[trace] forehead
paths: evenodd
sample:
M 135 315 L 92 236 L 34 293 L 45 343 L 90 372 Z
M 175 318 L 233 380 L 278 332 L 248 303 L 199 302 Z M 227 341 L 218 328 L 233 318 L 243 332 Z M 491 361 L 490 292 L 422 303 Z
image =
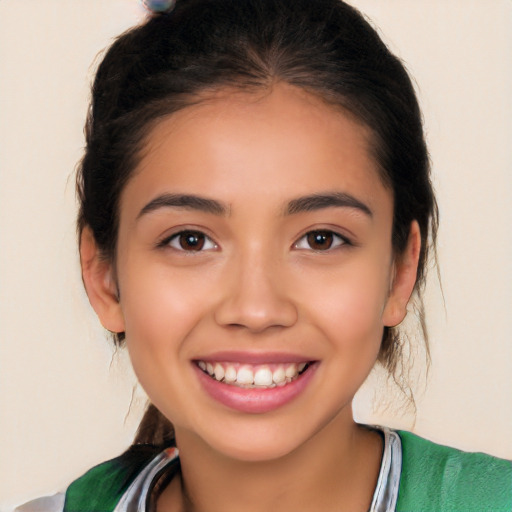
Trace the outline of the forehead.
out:
M 352 192 L 371 203 L 381 193 L 392 195 L 383 185 L 375 162 L 371 154 L 371 138 L 369 130 L 350 116 L 313 95 L 287 84 L 277 84 L 270 90 L 251 93 L 229 90 L 220 91 L 163 119 L 149 133 L 142 151 L 139 164 L 123 195 L 131 195 L 135 190 L 138 196 L 149 196 L 170 191 L 192 192 L 208 196 L 212 194 L 229 203 L 247 196 L 280 197 L 287 193 L 292 197 L 333 189 Z

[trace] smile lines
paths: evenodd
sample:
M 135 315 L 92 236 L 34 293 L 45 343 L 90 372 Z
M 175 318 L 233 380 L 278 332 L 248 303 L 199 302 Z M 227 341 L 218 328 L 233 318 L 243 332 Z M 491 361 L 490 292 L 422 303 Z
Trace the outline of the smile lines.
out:
M 246 388 L 273 388 L 279 386 L 283 386 L 293 381 L 308 368 L 309 362 L 265 365 L 253 365 L 234 363 L 215 362 L 215 363 L 200 360 L 195 363 L 202 371 L 217 381 L 226 384 Z

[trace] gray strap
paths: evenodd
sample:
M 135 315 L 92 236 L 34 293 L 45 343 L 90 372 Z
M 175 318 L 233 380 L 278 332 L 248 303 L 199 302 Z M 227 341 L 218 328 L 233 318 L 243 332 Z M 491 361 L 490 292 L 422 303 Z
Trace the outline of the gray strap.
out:
M 160 472 L 164 468 L 178 457 L 178 448 L 170 448 L 161 453 L 152 460 L 142 471 L 132 483 L 124 494 L 114 510 L 114 512 L 145 512 L 148 498 L 148 494 L 153 484 L 156 477 Z
M 402 450 L 400 437 L 396 432 L 384 427 L 375 427 L 381 430 L 384 436 L 384 447 L 380 471 L 377 484 L 369 512 L 395 512 L 398 495 L 402 463 Z

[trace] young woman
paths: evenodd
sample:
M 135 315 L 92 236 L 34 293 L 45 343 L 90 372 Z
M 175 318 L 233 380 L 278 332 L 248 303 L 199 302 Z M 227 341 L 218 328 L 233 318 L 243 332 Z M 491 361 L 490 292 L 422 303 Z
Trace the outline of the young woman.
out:
M 358 11 L 338 0 L 179 0 L 118 39 L 105 56 L 97 72 L 87 127 L 87 148 L 78 174 L 80 251 L 83 278 L 89 299 L 102 323 L 127 348 L 137 376 L 152 402 L 133 445 L 122 457 L 96 467 L 69 486 L 58 506 L 66 511 L 227 511 L 231 510 L 378 511 L 504 511 L 512 508 L 512 467 L 509 461 L 439 446 L 404 432 L 356 424 L 352 414 L 352 398 L 377 362 L 394 373 L 399 355 L 400 331 L 412 294 L 420 295 L 430 247 L 436 240 L 437 214 L 419 109 L 409 76 Z

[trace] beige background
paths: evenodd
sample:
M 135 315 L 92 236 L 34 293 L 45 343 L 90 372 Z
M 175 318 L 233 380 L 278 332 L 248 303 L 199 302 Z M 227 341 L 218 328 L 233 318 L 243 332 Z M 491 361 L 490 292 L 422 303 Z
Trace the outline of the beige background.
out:
M 0 445 L 0 510 L 5 510 L 34 496 L 56 492 L 93 464 L 119 453 L 129 444 L 145 398 L 135 386 L 124 354 L 115 355 L 91 312 L 80 283 L 75 244 L 73 170 L 83 147 L 82 130 L 93 60 L 116 34 L 140 20 L 144 13 L 137 0 L 0 0 Z M 512 342 L 510 334 L 512 303 L 512 170 L 512 2 L 508 0 L 353 0 L 381 29 L 387 42 L 406 62 L 416 81 L 423 108 L 441 210 L 440 257 L 446 312 L 434 273 L 427 296 L 433 362 L 426 391 L 417 395 L 416 423 L 410 411 L 399 415 L 396 408 L 371 411 L 372 386 L 381 386 L 374 378 L 358 398 L 357 413 L 360 420 L 406 427 L 437 441 L 512 458 Z

